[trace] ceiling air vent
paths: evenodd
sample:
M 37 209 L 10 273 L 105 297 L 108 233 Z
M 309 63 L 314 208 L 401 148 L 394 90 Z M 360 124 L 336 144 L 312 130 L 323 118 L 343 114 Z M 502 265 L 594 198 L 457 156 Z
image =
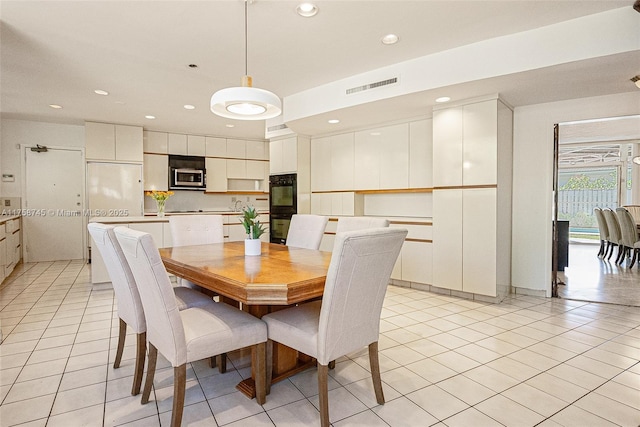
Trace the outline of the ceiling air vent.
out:
M 278 124 L 280 125 L 271 126 L 267 128 L 268 133 L 269 132 L 272 132 L 288 128 L 286 124 Z
M 348 95 L 376 88 L 392 84 L 396 84 L 398 81 L 398 77 L 388 79 L 364 85 L 351 88 L 346 90 L 346 94 Z

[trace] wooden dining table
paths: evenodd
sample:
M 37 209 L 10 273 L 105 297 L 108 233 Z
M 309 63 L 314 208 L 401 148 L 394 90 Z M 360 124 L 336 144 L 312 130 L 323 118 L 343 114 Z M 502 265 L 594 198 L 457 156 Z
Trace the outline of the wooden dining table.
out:
M 219 294 L 222 301 L 232 301 L 241 303 L 243 309 L 257 318 L 274 311 L 317 298 L 322 296 L 327 272 L 331 258 L 331 252 L 290 247 L 284 245 L 262 242 L 260 256 L 244 256 L 244 241 L 213 244 L 160 248 L 160 256 L 168 272 Z M 273 352 L 273 383 L 305 369 L 313 363 L 313 359 L 281 344 L 274 343 Z M 238 389 L 251 398 L 255 396 L 255 387 L 252 379 L 247 379 L 238 384 Z

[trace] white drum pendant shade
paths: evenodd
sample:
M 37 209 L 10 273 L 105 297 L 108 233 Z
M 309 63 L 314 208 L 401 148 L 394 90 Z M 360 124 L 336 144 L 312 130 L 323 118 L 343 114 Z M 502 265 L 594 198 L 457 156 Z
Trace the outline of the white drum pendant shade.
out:
M 262 89 L 250 87 L 232 87 L 219 90 L 212 95 L 210 105 L 211 111 L 217 115 L 227 118 L 243 120 L 262 120 L 272 118 L 281 114 L 282 108 L 281 100 L 273 93 Z

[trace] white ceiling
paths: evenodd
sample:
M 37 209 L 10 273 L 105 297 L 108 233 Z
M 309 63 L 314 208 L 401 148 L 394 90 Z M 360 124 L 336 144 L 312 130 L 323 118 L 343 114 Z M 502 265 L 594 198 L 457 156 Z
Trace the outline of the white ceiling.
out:
M 235 121 L 216 117 L 209 109 L 210 96 L 218 89 L 239 85 L 244 71 L 244 1 L 4 1 L 0 3 L 0 112 L 3 118 L 82 124 L 85 120 L 139 125 L 149 129 L 233 137 L 264 138 L 264 122 Z M 632 0 L 438 1 L 317 1 L 320 11 L 315 18 L 301 18 L 294 12 L 298 2 L 259 0 L 249 5 L 248 70 L 256 87 L 271 90 L 283 98 L 300 91 L 399 62 L 464 45 L 622 7 L 631 8 Z M 635 88 L 628 78 L 640 73 L 640 52 L 634 52 L 474 82 L 446 89 L 450 96 L 467 97 L 499 92 L 512 106 L 631 91 Z M 343 126 L 355 128 L 429 113 L 431 105 L 425 103 L 425 94 L 414 94 L 342 110 Z M 322 116 L 301 120 L 293 130 L 311 135 L 331 132 Z M 400 42 L 392 46 L 381 45 L 380 38 L 390 32 L 400 35 Z M 109 96 L 95 95 L 94 89 L 108 90 Z M 183 104 L 195 104 L 195 111 L 184 110 Z M 49 104 L 63 105 L 61 110 L 50 109 Z M 143 118 L 146 114 L 157 116 L 154 121 Z M 187 67 L 194 62 L 196 69 Z

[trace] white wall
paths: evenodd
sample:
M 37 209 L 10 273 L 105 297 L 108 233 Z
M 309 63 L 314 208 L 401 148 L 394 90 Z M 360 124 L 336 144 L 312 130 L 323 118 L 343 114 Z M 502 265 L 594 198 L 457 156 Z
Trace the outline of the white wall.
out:
M 512 239 L 512 283 L 514 287 L 541 292 L 551 297 L 552 202 L 553 156 L 553 124 L 569 121 L 640 114 L 640 91 L 622 94 L 571 100 L 516 108 L 514 112 L 513 230 Z
M 12 174 L 16 177 L 14 182 L 2 182 L 0 193 L 3 197 L 21 197 L 22 176 L 19 144 L 38 144 L 48 146 L 63 146 L 84 147 L 84 125 L 70 125 L 18 120 L 3 119 L 1 123 L 0 140 L 0 170 L 6 174 Z

